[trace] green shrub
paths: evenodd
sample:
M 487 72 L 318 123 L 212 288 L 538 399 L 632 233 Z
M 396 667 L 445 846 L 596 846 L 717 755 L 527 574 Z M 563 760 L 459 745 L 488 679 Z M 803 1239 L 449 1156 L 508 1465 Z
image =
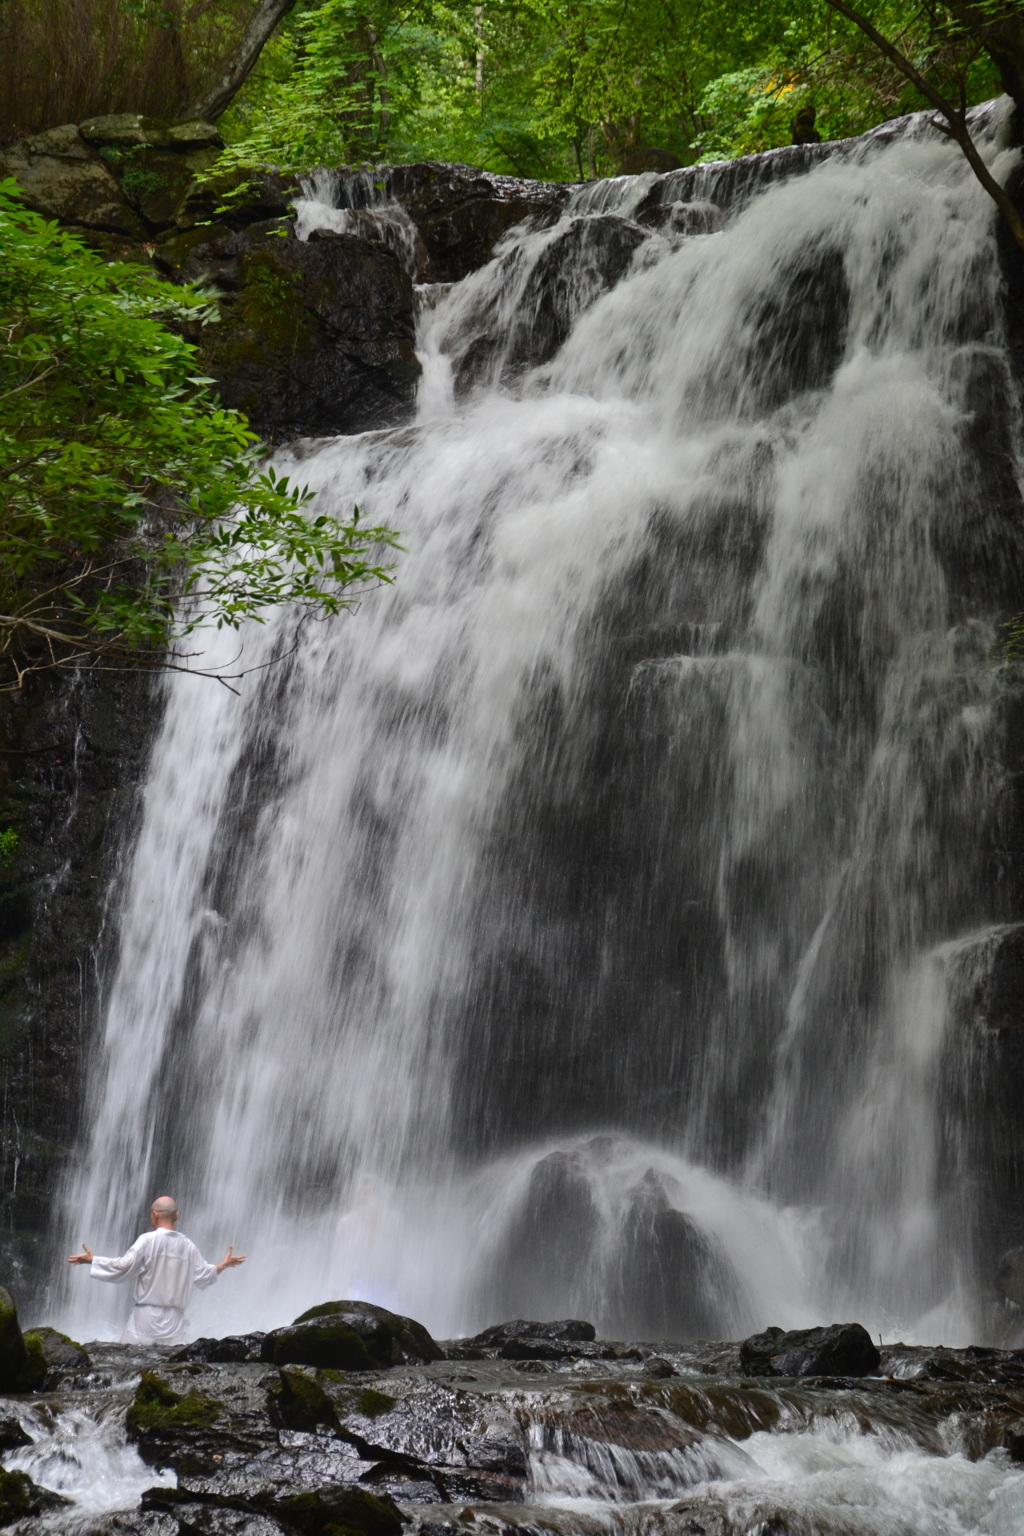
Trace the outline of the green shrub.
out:
M 162 659 L 174 625 L 176 599 L 189 595 L 188 617 L 177 632 L 186 634 L 204 621 L 234 627 L 276 605 L 291 604 L 314 614 L 335 614 L 353 601 L 352 590 L 390 579 L 390 567 L 379 564 L 381 547 L 396 543 L 389 529 L 362 527 L 357 508 L 347 521 L 309 511 L 310 494 L 261 465 L 257 439 L 242 414 L 221 407 L 207 378 L 196 372 L 195 348 L 182 333 L 216 321 L 217 307 L 209 291 L 170 285 L 136 263 L 107 263 L 72 234 L 22 207 L 14 181 L 0 181 L 0 326 L 5 344 L 0 349 L 0 687 L 18 687 L 26 671 L 57 665 L 119 664 Z

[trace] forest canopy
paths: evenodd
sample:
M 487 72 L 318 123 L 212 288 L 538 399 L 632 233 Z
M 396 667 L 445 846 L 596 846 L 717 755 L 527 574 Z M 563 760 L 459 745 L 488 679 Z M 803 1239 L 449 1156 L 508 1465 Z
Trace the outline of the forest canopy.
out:
M 738 155 L 790 142 L 793 117 L 812 106 L 823 138 L 856 134 L 888 117 L 927 106 L 924 97 L 849 19 L 821 0 L 486 0 L 278 0 L 276 22 L 254 69 L 220 121 L 234 158 L 298 167 L 319 163 L 431 159 L 465 161 L 496 171 L 568 179 Z M 167 117 L 186 111 L 224 67 L 264 0 L 0 0 L 0 42 L 5 47 L 8 85 L 0 134 L 5 140 L 98 113 L 129 110 Z M 1020 10 L 1002 0 L 966 5 L 866 0 L 862 11 L 950 99 L 977 102 L 1000 92 L 998 72 L 963 13 Z

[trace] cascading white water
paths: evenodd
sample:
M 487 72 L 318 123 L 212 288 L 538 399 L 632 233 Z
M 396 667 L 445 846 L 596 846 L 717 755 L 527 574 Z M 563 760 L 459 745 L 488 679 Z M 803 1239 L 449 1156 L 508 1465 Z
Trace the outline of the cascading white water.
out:
M 701 172 L 698 235 L 652 234 L 633 222 L 638 183 L 577 200 L 552 230 L 512 233 L 496 260 L 422 312 L 420 419 L 393 431 L 298 445 L 279 458 L 335 510 L 355 505 L 404 535 L 395 588 L 368 596 L 354 616 L 302 629 L 294 655 L 245 679 L 240 698 L 205 678 L 172 678 L 122 905 L 118 957 L 92 1080 L 80 1168 L 67 1197 L 67 1240 L 110 1252 L 127 1245 L 152 1195 L 169 1188 L 206 1252 L 232 1241 L 250 1262 L 202 1299 L 203 1332 L 277 1325 L 330 1294 L 364 1295 L 422 1318 L 439 1336 L 513 1315 L 587 1315 L 608 1332 L 681 1335 L 822 1322 L 837 1307 L 875 1328 L 934 1325 L 949 1341 L 972 1326 L 972 1227 L 947 1179 L 966 1176 L 942 1106 L 963 937 L 1003 919 L 986 885 L 983 850 L 1000 811 L 994 600 L 963 575 L 990 534 L 968 431 L 976 394 L 1006 390 L 991 209 L 954 148 L 919 132 L 821 164 L 711 217 L 715 175 Z M 76 1275 L 64 1319 L 79 1337 L 116 1328 L 117 1298 Z M 291 649 L 295 619 L 283 614 L 243 635 L 247 667 Z M 226 658 L 235 640 L 210 634 L 206 662 Z

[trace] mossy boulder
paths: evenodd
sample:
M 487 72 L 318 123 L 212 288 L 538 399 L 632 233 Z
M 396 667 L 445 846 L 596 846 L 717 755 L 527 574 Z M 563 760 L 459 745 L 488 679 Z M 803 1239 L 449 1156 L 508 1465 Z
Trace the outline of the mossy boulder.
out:
M 314 1372 L 305 1367 L 285 1366 L 279 1370 L 279 1384 L 270 1390 L 268 1405 L 271 1419 L 282 1427 L 303 1431 L 311 1431 L 320 1426 L 334 1426 L 336 1422 L 334 1406 Z
M 0 176 L 15 178 L 27 206 L 49 219 L 135 237 L 141 236 L 143 226 L 136 211 L 130 206 L 115 177 L 98 152 L 85 145 L 71 125 L 66 129 L 59 129 L 23 142 L 0 154 Z
M 360 1489 L 330 1487 L 275 1500 L 268 1512 L 305 1536 L 401 1536 L 402 1518 L 393 1500 L 388 1496 L 373 1495 Z
M 143 1460 L 157 1467 L 179 1463 L 182 1453 L 197 1442 L 204 1444 L 207 1432 L 221 1413 L 223 1405 L 193 1389 L 184 1394 L 177 1393 L 155 1372 L 148 1370 L 143 1373 L 133 1401 L 126 1415 L 127 1438 L 135 1443 Z
M 41 1391 L 46 1384 L 47 1374 L 47 1364 L 41 1336 L 37 1331 L 30 1331 L 24 1335 L 27 1357 L 27 1362 L 19 1376 L 14 1390 L 24 1392 Z
M 153 148 L 185 152 L 206 149 L 223 149 L 224 142 L 215 126 L 199 120 L 179 122 L 131 113 L 122 113 L 95 117 L 78 124 L 78 133 L 88 144 L 100 147 Z
M 111 145 L 99 150 L 101 157 L 116 176 L 126 199 L 151 229 L 161 230 L 173 225 L 192 187 L 196 173 L 206 168 L 216 156 L 216 151 L 201 151 L 194 154 L 182 154 L 167 150 L 143 148 L 123 148 Z
M 18 1391 L 32 1389 L 23 1385 L 23 1379 L 30 1370 L 30 1354 L 19 1324 L 16 1305 L 9 1291 L 0 1286 L 0 1391 Z M 42 1373 L 45 1377 L 45 1362 Z
M 367 1351 L 378 1364 L 385 1366 L 410 1362 L 429 1362 L 445 1358 L 444 1352 L 423 1325 L 412 1319 L 365 1301 L 342 1300 L 323 1303 L 308 1310 L 295 1319 L 294 1328 L 331 1319 L 344 1324 L 360 1337 Z
M 794 1377 L 811 1376 L 862 1376 L 876 1373 L 880 1366 L 880 1354 L 865 1328 L 856 1322 L 807 1329 L 786 1331 L 774 1326 L 743 1341 L 740 1346 L 741 1369 L 749 1375 Z
M 279 1366 L 295 1364 L 352 1371 L 368 1371 L 381 1368 L 384 1363 L 372 1357 L 359 1334 L 340 1319 L 328 1317 L 277 1330 L 267 1334 L 261 1347 L 262 1358 Z
M 28 1330 L 24 1336 L 31 1359 L 42 1359 L 46 1376 L 56 1378 L 70 1371 L 87 1370 L 91 1368 L 91 1359 L 85 1348 L 67 1335 L 46 1326 Z
M 44 1513 L 70 1507 L 71 1501 L 60 1495 L 36 1485 L 29 1475 L 24 1472 L 0 1468 L 0 1527 L 5 1527 L 19 1521 L 38 1518 Z

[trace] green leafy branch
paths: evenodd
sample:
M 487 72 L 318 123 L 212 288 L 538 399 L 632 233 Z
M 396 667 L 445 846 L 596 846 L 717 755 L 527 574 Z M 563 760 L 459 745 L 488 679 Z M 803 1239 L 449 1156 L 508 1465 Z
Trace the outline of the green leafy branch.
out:
M 363 525 L 358 510 L 343 520 L 313 509 L 311 493 L 263 465 L 258 440 L 243 416 L 222 406 L 196 365 L 196 350 L 182 332 L 217 321 L 217 302 L 207 289 L 172 287 L 141 266 L 104 262 L 74 236 L 25 209 L 11 181 L 0 183 L 0 415 L 0 688 L 20 687 L 27 673 L 56 666 L 176 665 L 182 659 L 170 641 L 206 623 L 236 627 L 284 604 L 321 617 L 336 614 L 371 587 L 393 578 L 387 552 L 399 546 L 391 529 Z M 187 604 L 183 623 L 176 616 L 180 599 Z

